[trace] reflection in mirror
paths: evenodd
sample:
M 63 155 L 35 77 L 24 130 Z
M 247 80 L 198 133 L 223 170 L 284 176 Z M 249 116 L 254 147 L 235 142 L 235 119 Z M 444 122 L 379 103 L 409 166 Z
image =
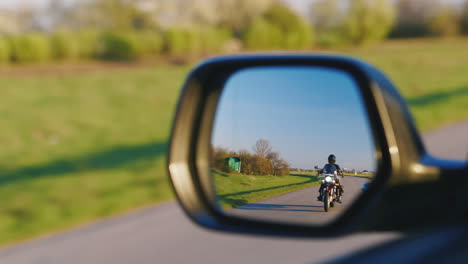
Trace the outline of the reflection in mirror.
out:
M 218 104 L 212 137 L 212 175 L 219 206 L 227 214 L 253 219 L 281 222 L 320 225 L 328 223 L 350 206 L 363 190 L 363 184 L 370 182 L 373 178 L 376 167 L 374 143 L 368 119 L 358 86 L 354 80 L 348 73 L 333 69 L 318 67 L 294 66 L 283 67 L 259 67 L 244 69 L 232 75 L 227 81 Z

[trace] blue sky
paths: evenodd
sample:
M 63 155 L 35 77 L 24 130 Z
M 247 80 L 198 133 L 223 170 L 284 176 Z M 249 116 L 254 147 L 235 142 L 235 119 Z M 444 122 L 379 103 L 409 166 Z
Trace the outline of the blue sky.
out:
M 220 100 L 214 128 L 212 142 L 214 146 L 222 146 L 236 151 L 243 149 L 251 150 L 257 139 L 265 139 L 270 141 L 274 151 L 278 151 L 292 166 L 307 169 L 317 165 L 321 167 L 327 162 L 328 155 L 332 153 L 336 155 L 338 164 L 349 169 L 361 169 L 375 170 L 374 158 L 373 141 L 366 115 L 358 90 L 352 78 L 345 73 L 339 71 L 321 68 L 304 67 L 284 68 L 261 67 L 241 71 L 232 76 L 227 83 Z

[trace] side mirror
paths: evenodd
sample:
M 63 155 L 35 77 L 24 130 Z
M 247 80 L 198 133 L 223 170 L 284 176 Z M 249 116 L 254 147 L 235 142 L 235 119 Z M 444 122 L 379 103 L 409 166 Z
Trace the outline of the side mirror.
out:
M 449 211 L 445 203 L 438 200 L 433 193 L 429 199 L 426 192 L 452 193 L 446 179 L 465 181 L 462 177 L 467 164 L 437 160 L 427 155 L 403 99 L 385 75 L 372 66 L 356 59 L 339 56 L 305 55 L 253 55 L 214 58 L 201 64 L 189 76 L 184 86 L 173 127 L 168 160 L 168 169 L 177 198 L 190 218 L 202 226 L 217 230 L 255 234 L 320 237 L 341 235 L 356 230 L 413 230 L 463 219 L 462 214 L 438 215 Z M 340 169 L 336 166 L 341 160 L 344 171 L 351 168 L 361 170 L 362 174 L 347 173 L 343 179 L 332 180 L 334 173 L 319 179 L 317 166 L 319 162 L 327 163 L 326 157 L 331 153 L 337 154 L 337 162 L 325 165 L 324 172 Z

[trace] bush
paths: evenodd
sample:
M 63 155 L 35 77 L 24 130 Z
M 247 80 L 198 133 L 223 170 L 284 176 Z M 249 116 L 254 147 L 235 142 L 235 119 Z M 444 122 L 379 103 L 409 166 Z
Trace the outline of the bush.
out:
M 10 46 L 7 39 L 3 37 L 1 37 L 0 40 L 0 64 L 4 64 L 9 62 L 10 61 L 11 51 Z
M 271 162 L 267 159 L 266 158 L 259 155 L 254 155 L 251 157 L 252 167 L 254 168 L 253 171 L 254 174 L 265 175 L 273 174 L 273 166 Z
M 291 31 L 286 34 L 285 37 L 284 48 L 287 49 L 307 49 L 311 46 L 312 42 L 312 27 L 305 23 L 299 23 L 296 27 L 291 29 Z
M 396 11 L 393 5 L 387 0 L 377 0 L 373 1 L 361 0 L 355 0 L 351 2 L 346 14 L 343 27 L 349 41 L 355 44 L 360 44 L 368 42 L 378 41 L 383 39 L 387 36 L 394 25 L 396 16 Z
M 279 3 L 275 3 L 268 9 L 266 11 L 262 18 L 255 21 L 247 28 L 244 37 L 245 46 L 249 49 L 306 49 L 312 44 L 312 28 L 301 18 L 298 15 L 283 4 Z
M 230 40 L 231 36 L 231 32 L 229 30 L 222 28 L 218 28 L 214 29 L 205 29 L 202 33 L 201 39 L 202 45 L 202 50 L 204 54 L 217 53 L 224 51 L 225 46 L 228 40 Z
M 346 41 L 343 37 L 343 12 L 340 7 L 338 0 L 316 0 L 311 6 L 311 21 L 316 34 L 315 40 L 317 44 L 323 47 L 330 47 L 337 46 L 345 44 Z
M 101 49 L 100 44 L 101 34 L 96 31 L 92 30 L 83 30 L 75 33 L 75 38 L 78 43 L 79 48 L 79 52 L 78 57 L 84 59 L 90 59 L 95 57 L 99 54 L 101 53 L 100 50 Z
M 203 45 L 202 38 L 202 32 L 200 29 L 194 28 L 193 29 L 189 29 L 184 31 L 185 32 L 186 52 L 188 56 L 193 57 L 200 55 L 202 52 L 203 48 L 202 43 Z
M 189 29 L 173 28 L 165 31 L 165 50 L 169 56 L 178 58 L 185 57 L 191 57 L 199 55 L 203 52 L 203 47 L 204 43 L 203 38 L 203 31 L 196 28 Z
M 278 152 L 274 152 L 269 144 L 269 142 L 265 140 L 258 140 L 254 147 L 254 153 L 251 153 L 247 150 L 242 150 L 235 152 L 222 147 L 216 147 L 212 148 L 211 163 L 212 168 L 225 172 L 232 172 L 232 169 L 226 164 L 226 158 L 231 157 L 236 157 L 240 158 L 241 164 L 241 173 L 245 174 L 268 175 L 289 175 L 290 164 L 283 159 Z
M 225 148 L 219 147 L 217 147 L 212 149 L 212 162 L 211 166 L 216 169 L 225 172 L 231 172 L 231 169 L 227 166 L 226 159 L 227 158 L 232 156 L 236 156 L 236 153 L 230 151 Z
M 168 55 L 176 57 L 183 56 L 184 54 L 187 50 L 186 35 L 184 31 L 181 29 L 173 28 L 166 31 L 164 37 L 165 47 L 165 51 L 166 51 Z
M 316 41 L 319 46 L 324 47 L 335 47 L 344 46 L 350 44 L 350 40 L 345 37 L 343 33 L 340 32 L 342 31 L 337 30 L 336 31 L 324 32 L 317 36 L 317 40 Z
M 158 55 L 161 53 L 163 46 L 163 42 L 161 37 L 157 32 L 153 31 L 145 31 L 137 33 L 137 36 L 142 45 L 142 53 L 145 55 L 149 55 L 151 56 Z
M 281 48 L 282 37 L 281 30 L 270 23 L 263 19 L 258 19 L 251 24 L 247 29 L 243 39 L 246 48 L 252 50 L 260 50 L 277 49 Z
M 64 31 L 54 33 L 51 37 L 51 45 L 52 53 L 54 58 L 60 60 L 72 60 L 77 58 L 80 54 L 79 45 L 78 40 L 73 33 Z
M 19 63 L 44 62 L 51 58 L 51 51 L 50 42 L 47 36 L 34 33 L 29 34 L 14 36 L 11 38 L 12 60 Z
M 281 2 L 276 2 L 267 9 L 263 17 L 272 25 L 280 30 L 281 34 L 280 43 L 280 47 L 284 49 L 303 49 L 307 48 L 311 45 L 312 39 L 312 27 L 306 22 L 297 14 L 289 8 L 284 4 L 279 3 Z
M 144 52 L 144 46 L 138 37 L 136 33 L 132 32 L 108 32 L 101 35 L 99 57 L 108 60 L 125 60 L 125 61 L 138 59 L 142 57 Z

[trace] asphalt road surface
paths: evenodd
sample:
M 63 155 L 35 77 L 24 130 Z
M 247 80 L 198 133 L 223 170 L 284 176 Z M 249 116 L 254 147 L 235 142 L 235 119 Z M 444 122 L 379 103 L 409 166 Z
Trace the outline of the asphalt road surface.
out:
M 317 200 L 319 186 L 312 187 L 292 192 L 282 195 L 267 199 L 244 205 L 228 211 L 229 214 L 255 219 L 275 221 L 280 221 L 288 223 L 323 225 L 332 221 L 357 198 L 361 191 L 361 185 L 369 181 L 366 177 L 346 176 L 343 178 L 339 178 L 345 189 L 342 203 L 335 203 L 335 206 L 325 213 L 323 203 Z
M 3 249 L 0 253 L 0 264 L 13 264 L 32 263 L 36 264 L 63 263 L 71 264 L 80 263 L 111 263 L 115 264 L 132 263 L 293 263 L 317 263 L 344 254 L 397 238 L 400 234 L 388 233 L 358 234 L 336 239 L 302 240 L 244 236 L 212 232 L 197 227 L 186 218 L 175 203 L 171 202 L 86 226 L 63 233 L 36 239 L 26 243 Z M 468 140 L 468 122 L 448 127 L 425 135 L 424 138 L 431 153 L 444 157 L 452 154 L 454 158 L 463 159 L 467 158 Z
M 427 151 L 432 154 L 440 158 L 460 160 L 468 160 L 468 121 L 463 122 L 447 126 L 442 129 L 437 130 L 429 133 L 424 134 L 423 139 L 426 146 Z

